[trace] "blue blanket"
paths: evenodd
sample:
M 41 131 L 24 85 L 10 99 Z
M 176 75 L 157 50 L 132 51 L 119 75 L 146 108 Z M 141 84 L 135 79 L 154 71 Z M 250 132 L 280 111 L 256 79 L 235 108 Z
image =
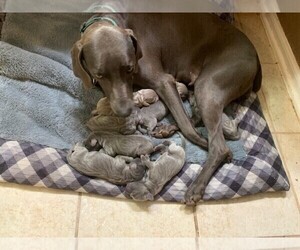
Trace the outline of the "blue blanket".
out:
M 28 141 L 62 149 L 70 147 L 74 143 L 82 140 L 87 136 L 88 131 L 85 125 L 91 111 L 102 94 L 98 91 L 84 91 L 80 79 L 75 77 L 71 69 L 70 49 L 73 43 L 80 37 L 79 30 L 80 25 L 88 16 L 81 14 L 76 15 L 72 14 L 7 14 L 3 27 L 0 45 L 0 137 L 7 139 L 22 140 Z
M 73 44 L 79 37 L 79 28 L 82 22 L 88 19 L 89 14 L 7 14 L 6 20 L 3 27 L 0 45 L 0 137 L 12 140 L 23 140 L 62 149 L 70 148 L 74 143 L 84 140 L 89 133 L 84 123 L 89 119 L 91 110 L 95 107 L 97 101 L 102 97 L 102 93 L 97 90 L 85 91 L 82 86 L 81 81 L 73 75 L 71 68 L 70 50 Z M 187 142 L 187 161 L 200 163 L 205 160 L 207 153 L 191 143 Z M 227 142 L 233 153 L 235 159 L 241 159 L 246 155 L 240 142 Z M 171 138 L 180 144 L 181 140 L 177 133 Z M 168 116 L 163 122 L 173 122 L 172 117 Z M 190 113 L 190 107 L 185 103 L 186 110 Z M 159 143 L 159 139 L 154 142 Z

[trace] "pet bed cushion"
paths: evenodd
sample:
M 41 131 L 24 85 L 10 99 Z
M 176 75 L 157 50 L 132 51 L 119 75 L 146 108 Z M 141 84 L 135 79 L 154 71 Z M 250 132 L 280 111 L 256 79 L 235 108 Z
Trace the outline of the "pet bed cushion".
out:
M 111 184 L 102 180 L 94 179 L 80 174 L 66 163 L 66 148 L 70 147 L 72 143 L 79 141 L 85 137 L 87 133 L 83 125 L 101 93 L 93 91 L 88 93 L 83 92 L 80 80 L 74 77 L 71 70 L 70 51 L 71 46 L 79 37 L 78 27 L 87 18 L 87 14 L 7 14 L 3 29 L 2 38 L 4 42 L 0 42 L 0 96 L 0 137 L 5 138 L 0 140 L 0 181 L 63 189 L 68 189 L 80 192 L 96 193 L 102 195 L 123 197 L 124 187 Z M 270 132 L 261 112 L 257 96 L 253 93 L 248 99 L 238 105 L 237 118 L 240 122 L 241 138 L 238 142 L 228 142 L 235 156 L 232 163 L 223 165 L 215 174 L 206 189 L 204 199 L 218 199 L 235 197 L 267 191 L 289 190 L 289 184 L 279 156 L 272 139 Z M 199 172 L 207 155 L 195 155 L 189 157 L 181 172 L 169 182 L 156 198 L 167 201 L 182 201 L 185 191 Z
M 239 160 L 233 160 L 232 163 L 223 165 L 214 175 L 207 187 L 205 191 L 204 200 L 231 198 L 268 191 L 280 191 L 289 189 L 289 183 L 280 158 L 273 142 L 272 137 L 265 120 L 262 114 L 257 96 L 253 93 L 249 98 L 239 105 L 237 116 L 240 120 L 240 127 L 243 146 L 247 156 Z M 124 186 L 120 186 L 114 185 L 105 181 L 88 177 L 81 174 L 68 165 L 66 159 L 66 151 L 44 146 L 29 142 L 15 141 L 0 139 L 0 181 L 62 189 L 72 190 L 80 192 L 94 193 L 102 195 L 124 198 Z M 171 180 L 155 198 L 161 200 L 182 202 L 185 193 L 188 187 L 201 169 L 201 165 L 186 163 L 178 175 Z

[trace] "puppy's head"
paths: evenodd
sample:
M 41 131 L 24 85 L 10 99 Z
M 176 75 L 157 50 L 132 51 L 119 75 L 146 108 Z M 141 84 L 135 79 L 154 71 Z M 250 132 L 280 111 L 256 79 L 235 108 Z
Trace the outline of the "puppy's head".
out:
M 127 185 L 125 191 L 133 200 L 139 201 L 154 200 L 154 199 L 153 195 L 152 195 L 144 184 L 143 182 L 133 182 L 128 184 Z
M 99 84 L 110 102 L 111 107 L 114 113 L 119 116 L 127 116 L 131 113 L 133 104 L 132 99 L 132 86 L 133 74 L 137 72 L 138 67 L 137 62 L 142 57 L 141 50 L 131 29 L 124 29 L 102 22 L 98 22 L 91 25 L 83 34 L 80 40 L 75 43 L 71 51 L 72 57 L 72 62 L 74 74 L 82 80 L 86 88 L 89 88 L 96 84 Z

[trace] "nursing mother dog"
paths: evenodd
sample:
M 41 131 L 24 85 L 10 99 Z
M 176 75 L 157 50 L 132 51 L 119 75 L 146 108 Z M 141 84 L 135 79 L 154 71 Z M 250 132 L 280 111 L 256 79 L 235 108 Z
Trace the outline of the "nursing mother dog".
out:
M 133 106 L 132 96 L 134 83 L 140 87 L 155 90 L 172 114 L 184 136 L 190 141 L 208 150 L 208 157 L 201 172 L 189 187 L 185 195 L 185 204 L 196 204 L 202 197 L 209 181 L 216 169 L 225 161 L 230 161 L 232 155 L 225 141 L 222 129 L 222 111 L 231 102 L 239 98 L 244 98 L 252 91 L 259 91 L 261 84 L 261 66 L 255 49 L 246 36 L 234 27 L 213 14 L 146 14 L 138 13 L 132 14 L 104 13 L 93 17 L 84 24 L 81 30 L 82 34 L 81 39 L 74 44 L 72 51 L 73 70 L 76 76 L 81 78 L 85 87 L 89 88 L 95 85 L 99 85 L 109 100 L 113 112 L 119 116 L 130 116 Z M 208 131 L 208 142 L 204 137 L 197 133 L 184 109 L 175 82 L 194 85 L 195 100 L 204 124 Z

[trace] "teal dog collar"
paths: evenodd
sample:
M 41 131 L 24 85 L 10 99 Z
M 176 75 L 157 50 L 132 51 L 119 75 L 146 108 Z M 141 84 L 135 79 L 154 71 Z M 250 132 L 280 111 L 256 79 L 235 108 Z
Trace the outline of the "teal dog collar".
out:
M 96 16 L 91 18 L 81 26 L 80 31 L 80 33 L 84 33 L 87 28 L 94 23 L 100 21 L 107 21 L 111 23 L 112 24 L 117 27 L 118 26 L 116 22 L 116 21 L 109 17 L 98 17 Z

